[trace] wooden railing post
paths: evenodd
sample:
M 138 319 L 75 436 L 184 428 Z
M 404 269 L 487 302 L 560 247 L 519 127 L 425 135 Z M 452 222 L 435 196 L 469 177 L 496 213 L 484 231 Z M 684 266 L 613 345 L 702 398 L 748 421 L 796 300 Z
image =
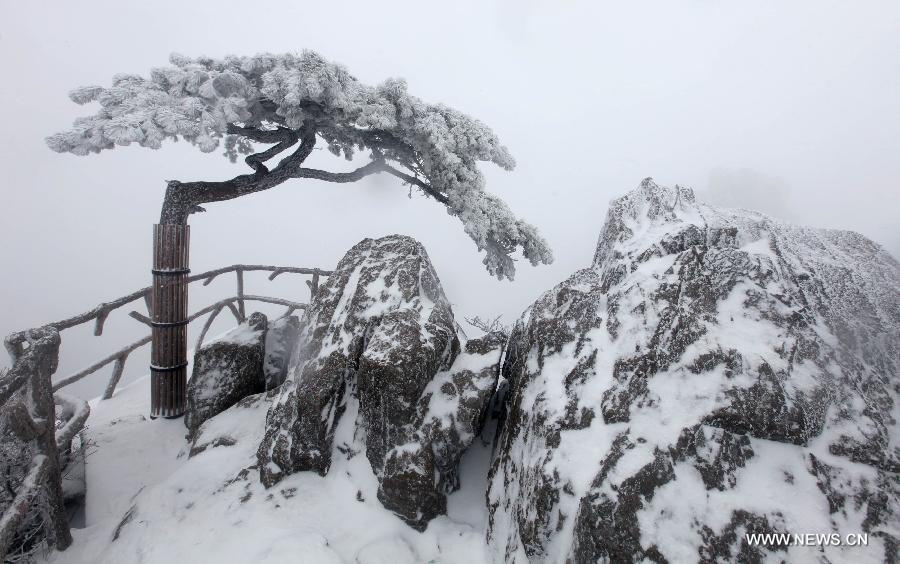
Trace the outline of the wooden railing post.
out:
M 49 534 L 53 535 L 53 543 L 58 550 L 63 550 L 71 544 L 72 540 L 64 508 L 59 457 L 55 425 L 56 417 L 55 405 L 50 378 L 57 368 L 60 340 L 58 331 L 54 327 L 47 326 L 15 334 L 16 340 L 7 338 L 6 344 L 14 363 L 5 382 L 0 382 L 0 406 L 21 390 L 20 409 L 12 409 L 14 419 L 13 434 L 18 427 L 21 441 L 32 442 L 34 453 L 30 469 L 10 505 L 0 516 L 0 560 L 4 561 L 16 532 L 31 509 L 38 489 L 44 489 L 49 506 L 48 513 L 41 517 L 50 528 Z M 27 349 L 22 349 L 25 342 L 29 345 Z
M 315 269 L 312 276 L 312 280 L 305 282 L 309 288 L 310 292 L 310 304 L 313 300 L 318 291 L 320 273 L 318 269 Z
M 154 229 L 153 256 L 153 283 L 151 289 L 152 314 L 151 319 L 152 332 L 151 349 L 151 418 L 164 417 L 171 418 L 183 415 L 185 408 L 187 377 L 187 334 L 189 242 L 190 227 L 185 224 L 155 224 Z
M 240 322 L 246 319 L 246 315 L 244 299 L 244 284 L 243 269 L 239 268 L 236 270 L 237 282 L 237 295 L 238 309 L 241 318 Z
M 124 353 L 115 360 L 111 377 L 103 394 L 101 399 L 111 399 L 120 380 L 124 370 L 125 363 L 129 353 Z

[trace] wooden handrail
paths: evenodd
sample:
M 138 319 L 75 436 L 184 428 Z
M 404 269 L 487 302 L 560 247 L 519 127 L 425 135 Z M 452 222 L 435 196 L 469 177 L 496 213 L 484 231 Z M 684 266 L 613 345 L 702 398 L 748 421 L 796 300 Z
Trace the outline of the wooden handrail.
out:
M 320 277 L 332 275 L 332 271 L 312 268 L 264 265 L 235 264 L 189 276 L 188 283 L 202 281 L 203 285 L 208 285 L 219 275 L 235 272 L 237 276 L 237 295 L 214 303 L 190 315 L 187 319 L 189 323 L 206 314 L 213 312 L 203 328 L 197 343 L 197 349 L 201 346 L 213 320 L 224 307 L 228 307 L 238 322 L 242 322 L 246 315 L 244 305 L 247 300 L 287 306 L 285 316 L 307 307 L 307 304 L 267 296 L 243 294 L 243 272 L 265 271 L 270 272 L 269 281 L 284 273 L 310 275 L 313 279 L 307 282 L 312 297 L 318 289 Z M 143 298 L 149 310 L 150 286 L 108 302 L 104 302 L 84 313 L 45 325 L 60 331 L 95 321 L 94 336 L 100 336 L 110 312 Z M 52 389 L 56 391 L 82 379 L 112 363 L 117 363 L 102 396 L 106 400 L 112 396 L 124 370 L 125 363 L 130 353 L 150 342 L 152 337 L 147 336 L 126 346 L 79 371 L 54 383 Z M 9 334 L 5 342 L 13 362 L 21 351 L 27 330 Z M 25 380 L 13 382 L 9 381 L 0 382 L 0 406 Z M 148 316 L 133 310 L 128 315 L 141 323 L 150 326 L 152 322 Z
M 148 336 L 129 345 L 107 357 L 95 363 L 89 367 L 80 371 L 53 384 L 53 392 L 80 380 L 86 376 L 93 373 L 121 357 L 125 356 L 132 351 L 150 342 L 150 337 Z
M 77 433 L 83 428 L 90 413 L 90 408 L 86 401 L 61 394 L 54 394 L 54 400 L 70 413 L 64 426 L 56 431 L 55 437 L 57 448 L 60 452 L 69 445 Z
M 8 408 L 11 418 L 16 420 L 18 432 L 37 442 L 37 454 L 32 458 L 29 468 L 10 505 L 0 517 L 0 560 L 5 556 L 38 490 L 48 484 L 53 506 L 50 518 L 57 548 L 64 549 L 72 540 L 63 514 L 60 485 L 59 452 L 68 446 L 75 435 L 83 429 L 90 412 L 87 402 L 54 393 L 114 362 L 112 375 L 101 398 L 108 399 L 112 396 L 124 370 L 125 363 L 130 353 L 152 341 L 149 335 L 122 348 L 79 372 L 53 383 L 51 377 L 57 366 L 61 331 L 94 321 L 94 336 L 101 336 L 110 312 L 143 298 L 149 312 L 151 288 L 146 287 L 109 302 L 103 302 L 87 312 L 33 329 L 15 332 L 6 337 L 4 343 L 13 363 L 12 369 L 0 373 L 0 409 L 21 390 L 31 391 L 35 414 L 17 399 Z M 196 345 L 199 349 L 215 317 L 227 306 L 240 324 L 245 316 L 244 301 L 254 301 L 286 306 L 284 317 L 309 305 L 280 298 L 244 294 L 243 272 L 269 271 L 269 281 L 284 273 L 310 275 L 313 279 L 307 282 L 312 298 L 317 291 L 320 277 L 332 275 L 332 271 L 312 268 L 237 264 L 189 276 L 188 283 L 199 281 L 208 286 L 218 275 L 237 272 L 237 295 L 212 303 L 187 317 L 188 323 L 210 313 Z M 55 430 L 54 398 L 70 415 L 62 429 Z M 150 326 L 150 318 L 136 311 L 130 311 L 129 317 Z
M 121 360 L 124 369 L 124 361 L 131 352 L 149 343 L 151 339 L 149 335 L 117 351 L 86 368 L 53 384 L 53 392 L 80 380 L 115 361 Z M 188 317 L 189 323 L 210 312 L 226 307 L 231 307 L 237 322 L 241 322 L 242 318 L 234 303 L 240 298 L 236 296 L 221 300 L 196 312 Z M 242 300 L 249 301 L 256 301 L 287 306 L 288 310 L 284 315 L 288 315 L 298 309 L 306 309 L 308 304 L 298 303 L 278 298 L 253 295 L 245 295 Z M 116 370 L 110 380 L 110 384 L 117 383 L 121 375 L 121 370 Z M 104 399 L 109 399 L 114 391 L 116 386 L 108 387 L 104 393 Z M 197 345 L 198 349 L 201 345 L 209 327 L 205 326 Z M 149 325 L 149 321 L 138 320 Z
M 149 286 L 112 301 L 102 303 L 87 312 L 65 319 L 45 324 L 61 331 L 95 320 L 94 336 L 101 336 L 106 319 L 110 312 L 123 306 L 142 298 L 147 299 L 150 293 Z M 334 272 L 315 268 L 289 267 L 266 265 L 254 265 L 237 264 L 189 276 L 187 280 L 191 283 L 196 281 L 203 280 L 203 285 L 208 285 L 219 275 L 240 270 L 244 272 L 261 271 L 268 271 L 273 273 L 267 278 L 271 280 L 283 273 L 290 273 L 312 275 L 316 281 L 319 276 L 329 276 Z M 22 336 L 23 330 L 10 334 L 7 340 L 14 343 L 18 343 L 25 339 Z

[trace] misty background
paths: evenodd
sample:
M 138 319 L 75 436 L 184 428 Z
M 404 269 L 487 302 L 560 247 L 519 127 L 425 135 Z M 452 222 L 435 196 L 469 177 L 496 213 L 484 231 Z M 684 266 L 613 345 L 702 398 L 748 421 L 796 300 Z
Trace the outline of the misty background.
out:
M 500 282 L 486 274 L 475 246 L 445 209 L 386 176 L 340 185 L 297 179 L 260 194 L 207 206 L 207 213 L 192 216 L 191 268 L 195 273 L 235 263 L 331 267 L 361 238 L 402 232 L 420 240 L 428 251 L 458 318 L 501 316 L 508 325 L 543 292 L 589 263 L 610 200 L 634 188 L 648 175 L 661 184 L 690 186 L 709 203 L 755 209 L 798 224 L 859 231 L 900 257 L 900 2 L 726 2 L 703 1 L 630 3 L 505 1 L 311 3 L 294 2 L 19 2 L 0 0 L 0 163 L 3 173 L 0 183 L 0 335 L 75 315 L 150 284 L 151 226 L 158 220 L 166 180 L 222 180 L 250 170 L 243 163 L 231 164 L 219 153 L 203 154 L 186 143 L 167 143 L 158 151 L 132 146 L 85 157 L 52 153 L 43 137 L 68 128 L 74 118 L 95 111 L 68 101 L 67 92 L 80 85 L 108 85 L 116 72 L 147 75 L 152 67 L 166 65 L 171 51 L 193 56 L 312 50 L 346 66 L 361 81 L 374 85 L 389 77 L 405 77 L 411 93 L 429 102 L 444 102 L 491 125 L 519 162 L 512 173 L 484 164 L 488 189 L 503 198 L 517 215 L 536 225 L 555 250 L 555 264 L 535 268 L 520 259 L 515 282 Z M 123 310 L 111 314 L 103 338 L 91 337 L 92 326 L 64 331 L 59 379 L 149 333 Z M 308 301 L 305 278 L 287 274 L 269 283 L 264 274 L 247 274 L 246 292 Z M 191 311 L 234 293 L 234 274 L 217 279 L 209 288 L 191 285 Z M 85 398 L 101 393 L 112 366 L 67 389 Z M 129 357 L 125 381 L 147 373 L 148 346 Z M 355 166 L 318 150 L 308 166 L 344 171 Z M 225 311 L 211 335 L 233 323 Z M 282 312 L 250 303 L 247 311 Z

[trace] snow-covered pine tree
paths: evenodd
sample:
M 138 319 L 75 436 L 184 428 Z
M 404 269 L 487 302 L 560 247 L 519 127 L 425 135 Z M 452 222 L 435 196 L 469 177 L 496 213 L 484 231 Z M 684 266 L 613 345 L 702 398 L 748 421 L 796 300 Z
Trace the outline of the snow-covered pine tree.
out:
M 485 253 L 483 262 L 490 273 L 500 279 L 515 277 L 513 254 L 518 248 L 533 265 L 552 262 L 551 249 L 533 226 L 516 218 L 501 199 L 485 191 L 485 183 L 477 162 L 490 161 L 509 171 L 516 162 L 491 129 L 477 120 L 444 105 L 427 103 L 408 93 L 405 81 L 391 78 L 374 87 L 361 83 L 342 66 L 329 62 L 311 50 L 297 54 L 263 54 L 250 57 L 192 58 L 172 54 L 169 66 L 153 69 L 149 78 L 128 74 L 114 76 L 111 87 L 88 86 L 76 89 L 69 96 L 79 105 L 97 101 L 101 107 L 95 114 L 77 119 L 72 129 L 50 136 L 46 141 L 54 151 L 85 155 L 133 143 L 156 149 L 167 139 L 183 138 L 207 153 L 223 146 L 225 155 L 234 162 L 240 154 L 253 171 L 224 181 L 169 182 L 161 215 L 161 224 L 182 224 L 205 203 L 227 200 L 274 187 L 292 178 L 310 178 L 333 182 L 353 182 L 375 173 L 388 173 L 446 206 L 449 213 L 460 219 L 466 232 Z M 357 150 L 369 152 L 369 162 L 351 172 L 334 172 L 302 167 L 317 143 L 324 143 L 333 154 L 351 159 Z M 276 155 L 285 155 L 272 169 L 267 165 Z M 270 145 L 258 153 L 255 144 Z

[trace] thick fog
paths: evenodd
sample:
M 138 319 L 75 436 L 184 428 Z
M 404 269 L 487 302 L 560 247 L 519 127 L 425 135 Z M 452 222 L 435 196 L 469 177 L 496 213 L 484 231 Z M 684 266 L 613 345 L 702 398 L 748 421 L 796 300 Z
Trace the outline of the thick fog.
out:
M 406 78 L 410 92 L 430 102 L 444 102 L 491 125 L 519 163 L 512 173 L 484 164 L 489 190 L 504 198 L 517 215 L 538 226 L 555 251 L 555 264 L 535 268 L 519 260 L 517 280 L 500 282 L 487 275 L 474 244 L 441 205 L 409 191 L 392 176 L 341 185 L 298 179 L 263 193 L 206 207 L 209 212 L 191 217 L 193 272 L 239 262 L 331 268 L 349 247 L 364 237 L 403 232 L 426 246 L 457 316 L 501 316 L 509 324 L 542 292 L 589 263 L 609 202 L 651 175 L 658 183 L 690 186 L 711 203 L 755 209 L 799 224 L 859 231 L 900 257 L 900 32 L 899 2 L 601 2 L 264 2 L 16 2 L 0 1 L 0 124 L 2 277 L 0 281 L 0 330 L 2 334 L 67 317 L 149 284 L 151 226 L 158 218 L 166 180 L 221 180 L 248 169 L 180 142 L 155 151 L 134 146 L 85 157 L 52 153 L 43 137 L 69 127 L 75 117 L 95 111 L 69 102 L 67 91 L 81 85 L 108 85 L 114 73 L 146 74 L 175 51 L 192 56 L 316 50 L 371 85 L 393 76 Z M 64 332 L 60 378 L 148 332 L 121 310 L 112 315 L 104 338 L 90 337 L 90 329 Z M 248 292 L 307 299 L 303 278 L 285 276 L 273 283 L 261 276 L 248 278 Z M 191 294 L 192 310 L 234 291 L 233 276 Z M 316 167 L 342 171 L 354 166 L 319 150 L 312 158 Z M 105 384 L 108 368 L 74 388 L 82 396 L 96 395 Z M 146 372 L 147 353 L 130 358 L 129 379 Z

